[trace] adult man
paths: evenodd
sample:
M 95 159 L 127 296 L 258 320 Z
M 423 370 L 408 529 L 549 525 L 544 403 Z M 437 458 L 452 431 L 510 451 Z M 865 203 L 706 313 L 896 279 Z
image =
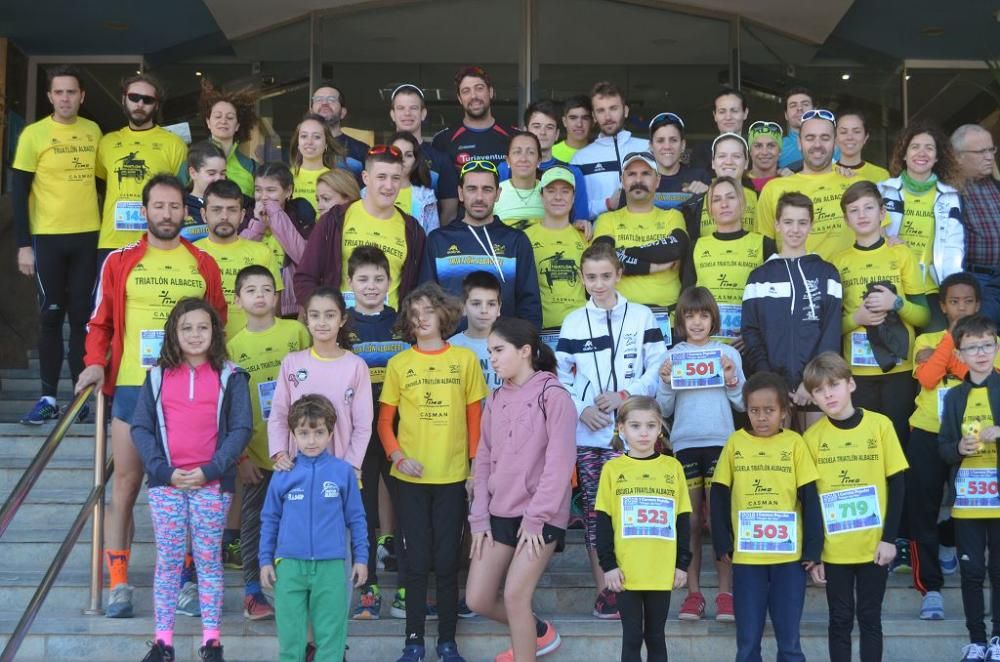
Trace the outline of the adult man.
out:
M 542 316 L 534 258 L 530 242 L 523 232 L 504 224 L 494 213 L 494 206 L 499 194 L 499 177 L 495 166 L 488 160 L 476 160 L 465 163 L 460 172 L 459 196 L 464 206 L 464 215 L 449 225 L 440 227 L 429 234 L 420 277 L 421 282 L 434 279 L 448 292 L 457 296 L 462 293 L 462 281 L 470 272 L 483 270 L 494 274 L 501 283 L 501 309 L 503 314 L 517 317 L 532 322 L 537 328 L 541 328 Z
M 236 303 L 235 294 L 236 276 L 242 268 L 252 265 L 259 265 L 268 269 L 274 277 L 277 291 L 282 289 L 281 266 L 268 246 L 261 242 L 239 238 L 237 231 L 244 214 L 242 193 L 239 184 L 224 178 L 206 187 L 202 213 L 209 233 L 206 238 L 197 242 L 197 246 L 213 257 L 221 272 L 223 289 L 228 306 L 228 317 L 225 330 L 227 340 L 232 338 L 246 326 L 246 314 L 242 307 Z
M 479 66 L 467 66 L 459 70 L 455 77 L 457 98 L 464 111 L 463 121 L 460 125 L 443 129 L 433 137 L 433 147 L 448 155 L 456 169 L 460 169 L 466 162 L 473 160 L 486 160 L 497 166 L 506 156 L 512 130 L 497 123 L 492 114 L 491 103 L 496 94 L 488 73 Z
M 417 283 L 425 244 L 425 233 L 417 220 L 394 205 L 402 180 L 402 154 L 393 146 L 377 145 L 369 151 L 362 176 L 367 192 L 365 197 L 347 206 L 336 206 L 323 217 L 311 233 L 293 279 L 293 287 L 298 301 L 305 301 L 316 287 L 325 286 L 341 289 L 349 306 L 353 307 L 354 296 L 348 284 L 348 261 L 355 247 L 365 245 L 376 246 L 384 252 L 389 262 L 390 286 L 388 292 L 389 306 L 398 310 L 398 304 Z
M 590 143 L 590 133 L 593 126 L 591 99 L 584 95 L 577 95 L 563 102 L 563 112 L 561 121 L 566 131 L 566 138 L 553 146 L 553 157 L 565 163 L 569 163 L 577 151 Z
M 37 425 L 58 417 L 57 389 L 64 356 L 63 323 L 68 314 L 70 329 L 68 362 L 72 378 L 76 379 L 83 368 L 83 349 L 92 288 L 96 273 L 96 253 L 100 219 L 94 177 L 100 128 L 94 123 L 77 115 L 85 96 L 79 72 L 70 67 L 60 66 L 48 72 L 48 98 L 53 107 L 53 113 L 25 128 L 18 140 L 13 169 L 13 207 L 18 249 L 17 262 L 20 272 L 27 276 L 34 276 L 39 297 L 40 323 L 38 346 L 42 397 L 20 423 Z
M 177 174 L 186 161 L 187 147 L 179 137 L 157 125 L 156 120 L 164 98 L 161 84 L 149 74 L 137 74 L 122 81 L 122 106 L 128 121 L 125 127 L 105 135 L 99 143 L 96 175 L 105 182 L 106 188 L 99 242 L 99 261 L 111 251 L 136 241 L 146 232 L 147 220 L 141 216 L 141 194 L 146 183 L 159 173 Z
M 801 115 L 800 131 L 797 135 L 803 157 L 802 171 L 791 176 L 779 177 L 770 181 L 764 186 L 757 204 L 757 232 L 775 239 L 775 215 L 778 200 L 784 192 L 798 191 L 806 195 L 812 200 L 814 207 L 814 220 L 806 246 L 807 251 L 816 253 L 828 261 L 840 251 L 850 247 L 853 242 L 853 235 L 845 226 L 840 202 L 843 192 L 852 184 L 862 179 L 858 177 L 845 177 L 833 168 L 836 122 L 833 112 L 824 109 L 814 110 L 810 109 Z
M 621 89 L 609 82 L 604 81 L 596 84 L 590 91 L 594 117 L 600 132 L 596 139 L 573 156 L 571 163 L 580 168 L 585 177 L 590 217 L 592 219 L 614 207 L 621 178 L 623 156 L 635 152 L 644 152 L 648 150 L 648 141 L 633 137 L 629 131 L 624 130 L 625 121 L 630 111 Z
M 347 149 L 347 167 L 357 175 L 363 169 L 368 149 L 368 145 L 361 141 L 351 137 L 343 132 L 341 124 L 348 114 L 344 94 L 330 83 L 325 83 L 315 90 L 310 100 L 310 112 L 322 116 L 335 139 Z
M 713 103 L 713 119 L 718 131 L 718 135 L 725 133 L 734 133 L 738 135 L 743 135 L 743 128 L 749 112 L 749 108 L 746 102 L 746 98 L 742 91 L 727 85 L 722 87 L 716 94 Z M 692 149 L 690 160 L 691 165 L 711 171 L 712 156 L 711 151 L 711 141 L 697 143 Z
M 427 114 L 423 91 L 418 85 L 404 83 L 395 88 L 391 95 L 390 117 L 397 132 L 410 132 L 421 144 L 421 152 L 431 174 L 432 186 L 438 201 L 439 217 L 442 224 L 446 224 L 457 216 L 458 208 L 458 178 L 457 171 L 447 155 L 433 147 L 429 141 L 424 141 L 422 135 L 422 126 Z
M 675 305 L 681 290 L 680 261 L 687 252 L 689 244 L 683 215 L 676 209 L 665 210 L 654 206 L 654 200 L 660 178 L 654 157 L 648 151 L 627 154 L 624 159 L 621 184 L 626 200 L 625 207 L 599 215 L 594 228 L 595 240 L 613 241 L 623 266 L 624 276 L 616 288 L 626 299 L 651 306 L 671 308 Z
M 137 400 L 148 369 L 157 362 L 163 340 L 164 324 L 174 305 L 183 297 L 202 297 L 214 307 L 225 323 L 227 310 L 219 271 L 212 257 L 179 236 L 185 213 L 183 185 L 172 175 L 160 174 L 152 177 L 141 190 L 141 214 L 148 228 L 135 244 L 112 252 L 104 262 L 86 342 L 85 366 L 76 383 L 77 393 L 92 383 L 112 397 L 111 444 L 115 470 L 113 476 L 112 495 L 105 522 L 104 541 L 111 591 L 106 613 L 108 618 L 132 618 L 132 588 L 128 584 L 132 512 L 143 475 L 143 464 L 131 440 L 130 427 Z
M 965 124 L 956 129 L 951 138 L 966 184 L 962 197 L 962 208 L 964 216 L 966 251 L 966 269 L 974 274 L 982 287 L 982 312 L 1000 324 L 1000 182 L 997 178 L 995 158 L 996 150 L 992 135 L 984 128 L 975 124 Z
M 808 88 L 801 86 L 791 87 L 786 93 L 784 116 L 788 127 L 782 142 L 782 150 L 779 156 L 779 169 L 788 169 L 792 171 L 800 171 L 803 157 L 798 138 L 802 123 L 802 115 L 815 107 L 812 93 Z M 835 149 L 834 158 L 839 159 L 839 149 Z

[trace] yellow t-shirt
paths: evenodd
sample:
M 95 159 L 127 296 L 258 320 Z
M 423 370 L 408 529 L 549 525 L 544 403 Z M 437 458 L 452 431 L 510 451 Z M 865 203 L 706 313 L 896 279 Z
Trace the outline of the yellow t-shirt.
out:
M 798 501 L 798 488 L 816 480 L 818 476 L 812 459 L 801 436 L 787 429 L 767 438 L 756 437 L 741 428 L 732 434 L 723 448 L 714 473 L 713 482 L 730 487 L 732 503 L 732 527 L 735 536 L 733 562 L 750 565 L 769 565 L 797 561 L 801 559 L 803 531 L 801 505 Z
M 886 416 L 864 409 L 861 421 L 854 429 L 840 429 L 825 416 L 805 432 L 804 439 L 818 473 L 817 487 L 823 515 L 825 536 L 822 557 L 823 562 L 839 564 L 872 563 L 877 546 L 882 536 L 887 509 L 887 478 L 907 469 L 908 465 L 891 421 Z
M 316 195 L 317 181 L 320 176 L 329 170 L 329 168 L 323 168 L 315 170 L 311 170 L 301 167 L 297 171 L 293 171 L 294 197 L 299 198 L 303 198 L 311 204 L 314 210 L 318 209 L 318 201 Z
M 147 228 L 146 220 L 141 210 L 143 186 L 154 176 L 162 173 L 175 175 L 186 161 L 187 147 L 178 136 L 158 126 L 142 131 L 135 131 L 127 126 L 105 135 L 99 142 L 96 169 L 96 176 L 106 181 L 106 188 L 98 249 L 119 248 L 137 240 Z
M 928 293 L 935 293 L 939 291 L 931 275 L 933 263 L 933 244 L 936 231 L 935 227 L 934 206 L 937 195 L 936 188 L 918 195 L 903 191 L 903 204 L 904 212 L 897 237 L 906 243 L 913 254 L 921 274 L 921 279 Z
M 998 497 L 997 454 L 997 442 L 983 442 L 980 449 L 976 454 L 965 457 L 960 465 L 955 478 L 956 499 L 952 509 L 952 517 L 962 519 L 991 519 L 1000 518 L 1000 497 Z M 962 422 L 961 434 L 977 436 L 982 429 L 998 424 L 993 418 L 988 398 L 987 387 L 974 387 L 970 390 Z
M 651 459 L 633 459 L 625 454 L 607 462 L 602 469 L 594 509 L 609 514 L 614 531 L 614 554 L 624 577 L 625 590 L 671 591 L 673 587 L 674 572 L 676 568 L 677 540 L 676 522 L 679 515 L 692 511 L 683 469 L 679 462 L 672 457 L 660 455 Z
M 411 185 L 400 189 L 395 201 L 395 205 L 396 207 L 405 211 L 419 220 L 422 214 L 422 210 L 417 210 L 413 209 L 413 189 Z
M 97 150 L 102 133 L 96 123 L 78 116 L 73 124 L 61 124 L 49 116 L 26 127 L 18 139 L 13 168 L 34 174 L 29 199 L 29 226 L 32 235 L 46 235 L 94 232 L 100 230 L 100 218 L 95 182 Z
M 843 289 L 843 314 L 845 319 L 856 311 L 861 305 L 869 283 L 883 281 L 891 282 L 900 296 L 911 296 L 924 294 L 925 290 L 916 264 L 909 249 L 901 244 L 890 246 L 883 240 L 877 248 L 863 249 L 853 246 L 837 255 L 830 261 L 840 272 Z M 858 326 L 843 335 L 843 355 L 850 365 L 853 375 L 866 376 L 898 373 L 912 370 L 912 353 L 887 373 L 883 373 L 874 358 L 864 327 Z M 908 333 L 910 348 L 914 343 L 914 328 L 903 321 Z
M 645 245 L 668 236 L 676 229 L 685 230 L 684 218 L 679 211 L 655 208 L 649 212 L 638 214 L 631 214 L 626 207 L 602 214 L 597 219 L 594 230 L 594 237 L 607 236 L 613 237 L 617 248 L 627 248 Z M 681 289 L 680 268 L 676 266 L 668 270 L 653 274 L 626 276 L 618 283 L 617 290 L 629 300 L 651 306 L 671 306 L 676 304 Z
M 206 283 L 199 271 L 195 256 L 186 248 L 182 246 L 169 250 L 163 250 L 148 246 L 144 255 L 127 276 L 125 295 L 126 299 L 123 354 L 115 386 L 139 386 L 143 384 L 148 369 L 155 365 L 160 355 L 166 321 L 175 304 L 184 297 L 203 298 L 206 290 Z
M 350 292 L 348 285 L 348 261 L 353 250 L 358 246 L 366 245 L 377 246 L 386 254 L 390 268 L 389 306 L 398 310 L 401 273 L 407 258 L 408 249 L 406 241 L 406 233 L 405 222 L 401 214 L 396 209 L 391 219 L 381 219 L 371 216 L 365 209 L 362 201 L 357 201 L 348 207 L 345 217 L 343 232 L 342 247 L 343 262 L 341 283 L 344 292 Z
M 743 187 L 744 203 L 744 212 L 742 222 L 743 229 L 749 232 L 755 230 L 758 199 L 757 192 L 751 188 Z M 703 237 L 712 234 L 716 229 L 715 224 L 709 214 L 709 202 L 707 198 L 703 201 L 700 219 L 700 236 Z
M 863 180 L 869 181 L 877 184 L 890 178 L 890 174 L 886 169 L 869 162 L 866 162 L 859 168 L 854 169 L 855 176 Z
M 448 484 L 466 480 L 469 472 L 469 444 L 466 415 L 466 405 L 486 398 L 488 392 L 477 357 L 470 349 L 449 345 L 441 352 L 425 353 L 414 348 L 406 349 L 388 360 L 380 402 L 399 407 L 398 441 L 403 454 L 423 464 L 423 476 L 417 478 L 401 473 L 393 466 L 391 475 L 406 482 L 430 484 Z
M 807 251 L 816 253 L 828 261 L 837 253 L 850 247 L 854 240 L 853 234 L 847 226 L 840 205 L 843 192 L 854 183 L 863 180 L 859 177 L 846 178 L 834 171 L 822 174 L 798 173 L 794 175 L 772 179 L 764 187 L 758 200 L 757 211 L 756 231 L 777 240 L 780 252 L 781 242 L 775 231 L 775 218 L 777 203 L 783 193 L 797 191 L 806 195 L 812 200 L 814 207 L 814 221 L 806 245 Z
M 580 259 L 587 246 L 582 234 L 571 225 L 558 229 L 547 228 L 539 221 L 527 227 L 524 231 L 532 245 L 541 299 L 544 328 L 559 328 L 568 313 L 586 304 L 586 292 L 579 271 Z
M 235 300 L 235 281 L 240 270 L 251 265 L 265 266 L 275 278 L 276 291 L 280 291 L 283 286 L 280 264 L 268 246 L 263 243 L 239 238 L 234 242 L 226 244 L 215 243 L 209 237 L 197 242 L 197 246 L 214 258 L 221 272 L 223 290 L 226 298 L 228 309 L 227 323 L 225 329 L 227 339 L 231 339 L 246 326 L 246 313 Z
M 741 334 L 742 304 L 744 289 L 752 271 L 764 262 L 764 237 L 756 232 L 748 232 L 741 237 L 734 239 L 721 239 L 712 233 L 703 235 L 696 240 L 692 257 L 697 276 L 696 285 L 706 287 L 713 295 L 719 307 L 721 324 L 718 337 L 730 341 Z
M 253 434 L 245 452 L 254 464 L 262 469 L 273 470 L 273 463 L 269 456 L 267 430 L 267 421 L 282 361 L 287 354 L 311 347 L 311 337 L 305 327 L 297 321 L 275 318 L 273 326 L 263 331 L 251 331 L 244 328 L 229 340 L 227 347 L 230 358 L 249 373 L 253 418 Z
M 940 424 L 943 407 L 944 397 L 948 390 L 962 382 L 956 376 L 946 375 L 934 389 L 929 390 L 921 387 L 915 399 L 915 411 L 908 420 L 912 427 L 935 433 L 940 432 Z M 946 331 L 941 331 L 922 334 L 916 337 L 913 347 L 914 364 L 913 369 L 915 374 L 918 367 L 915 358 L 919 352 L 925 349 L 933 350 L 941 343 Z M 1000 355 L 998 355 L 997 364 L 1000 368 Z

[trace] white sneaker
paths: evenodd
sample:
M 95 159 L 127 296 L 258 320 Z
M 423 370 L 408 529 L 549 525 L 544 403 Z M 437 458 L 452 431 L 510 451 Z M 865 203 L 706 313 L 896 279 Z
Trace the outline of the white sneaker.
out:
M 962 651 L 963 657 L 959 662 L 973 662 L 981 660 L 987 660 L 986 654 L 987 650 L 982 644 L 971 643 L 963 647 Z
M 113 587 L 111 590 L 107 607 L 104 614 L 108 618 L 132 618 L 134 614 L 132 602 L 133 588 L 125 583 L 121 583 Z
M 993 637 L 990 641 L 986 650 L 985 658 L 983 659 L 990 661 L 1000 662 L 1000 637 Z

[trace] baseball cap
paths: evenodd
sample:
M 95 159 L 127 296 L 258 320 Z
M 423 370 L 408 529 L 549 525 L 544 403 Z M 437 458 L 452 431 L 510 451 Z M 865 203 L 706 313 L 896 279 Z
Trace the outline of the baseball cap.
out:
M 654 157 L 650 152 L 646 151 L 647 152 L 633 152 L 626 155 L 622 163 L 622 172 L 631 163 L 638 160 L 645 162 L 649 167 L 655 171 L 657 170 L 657 165 Z
M 567 183 L 575 189 L 576 185 L 575 178 L 572 172 L 568 169 L 562 166 L 554 166 L 543 172 L 540 182 L 543 189 L 553 182 L 560 181 Z

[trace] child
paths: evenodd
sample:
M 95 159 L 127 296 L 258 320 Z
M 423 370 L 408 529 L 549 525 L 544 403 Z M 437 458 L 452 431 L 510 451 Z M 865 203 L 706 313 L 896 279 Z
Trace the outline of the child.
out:
M 978 313 L 981 300 L 980 285 L 973 274 L 957 273 L 949 276 L 940 282 L 939 303 L 948 326 L 947 330 L 922 334 L 914 342 L 914 374 L 921 387 L 915 401 L 916 408 L 909 420 L 911 428 L 906 454 L 911 468 L 907 475 L 907 501 L 911 538 L 910 549 L 914 571 L 914 587 L 923 594 L 919 616 L 924 620 L 943 620 L 945 616 L 941 591 L 944 574 L 953 574 L 959 567 L 953 544 L 953 521 L 938 522 L 949 466 L 939 460 L 938 439 L 945 394 L 964 379 L 968 372 L 962 356 L 956 352 L 952 331 L 961 318 Z M 947 550 L 940 542 L 951 542 Z
M 1000 376 L 994 367 L 998 353 L 997 328 L 993 321 L 980 314 L 961 319 L 952 330 L 955 347 L 969 371 L 962 383 L 951 389 L 945 397 L 939 440 L 940 457 L 950 466 L 949 486 L 962 580 L 962 599 L 970 641 L 963 649 L 963 660 L 1000 659 L 1000 564 L 995 562 L 993 547 L 1000 538 L 1000 501 L 993 486 L 997 484 L 997 443 L 1000 436 Z M 982 587 L 988 571 L 991 587 L 992 638 L 987 649 Z M 987 553 L 991 559 L 987 571 Z
M 251 437 L 251 415 L 247 373 L 227 360 L 221 321 L 210 305 L 199 299 L 186 298 L 178 302 L 166 320 L 164 341 L 157 366 L 150 371 L 142 388 L 132 423 L 132 438 L 147 473 L 149 507 L 153 522 L 157 553 L 154 581 L 155 636 L 144 662 L 169 662 L 174 659 L 173 636 L 176 603 L 180 589 L 179 581 L 190 534 L 199 582 L 199 595 L 203 634 L 200 659 L 221 662 L 220 620 L 223 598 L 223 575 L 221 553 L 222 534 L 235 483 L 236 463 Z
M 617 593 L 623 633 L 621 662 L 640 662 L 642 645 L 645 641 L 648 662 L 667 662 L 667 651 L 664 631 L 672 590 L 684 585 L 691 556 L 690 535 L 692 505 L 688 498 L 683 468 L 674 457 L 657 452 L 657 444 L 665 442 L 659 405 L 651 397 L 635 396 L 625 401 L 618 411 L 616 435 L 611 445 L 621 452 L 628 444 L 628 454 L 610 460 L 602 470 L 597 500 L 598 522 L 598 552 L 608 588 Z
M 800 645 L 799 629 L 804 603 L 807 573 L 820 559 L 823 543 L 822 520 L 816 489 L 817 472 L 803 440 L 797 433 L 780 428 L 790 406 L 787 387 L 780 376 L 763 371 L 752 376 L 744 386 L 744 398 L 751 429 L 738 429 L 727 441 L 715 470 L 711 503 L 711 525 L 713 544 L 717 558 L 733 562 L 733 587 L 737 637 L 737 660 L 761 660 L 761 642 L 768 612 L 775 632 L 779 660 L 804 660 Z
M 311 624 L 317 660 L 341 660 L 344 655 L 347 632 L 345 606 L 350 592 L 345 581 L 347 546 L 345 532 L 349 529 L 354 562 L 351 574 L 355 587 L 364 584 L 367 572 L 366 562 L 368 542 L 365 532 L 366 526 L 357 480 L 350 465 L 331 455 L 330 448 L 336 445 L 331 436 L 335 434 L 337 415 L 333 404 L 322 395 L 310 394 L 298 399 L 288 413 L 286 425 L 291 429 L 299 454 L 291 470 L 275 475 L 269 486 L 261 519 L 260 563 L 262 585 L 274 588 L 280 658 L 281 662 L 298 662 L 306 649 L 307 632 Z
M 791 393 L 791 398 L 800 416 L 800 429 L 805 429 L 821 417 L 802 383 L 802 369 L 812 358 L 825 351 L 839 352 L 841 346 L 842 288 L 837 268 L 816 255 L 807 253 L 805 247 L 813 222 L 813 203 L 806 195 L 789 191 L 780 197 L 777 204 L 775 230 L 781 241 L 781 250 L 751 272 L 744 290 L 742 306 L 742 337 L 747 367 L 750 372 L 771 371 L 783 376 Z
M 348 260 L 348 283 L 354 296 L 354 305 L 350 313 L 352 350 L 367 364 L 371 381 L 373 402 L 377 402 L 382 390 L 388 360 L 410 346 L 393 328 L 397 318 L 396 311 L 385 304 L 390 282 L 390 268 L 388 259 L 382 250 L 374 246 L 359 246 L 353 250 Z M 376 557 L 377 543 L 375 532 L 379 522 L 379 484 L 380 478 L 388 487 L 390 465 L 377 438 L 373 420 L 373 433 L 363 460 L 361 472 L 362 496 L 368 527 L 369 556 L 368 561 L 368 577 L 361 589 L 359 599 L 351 618 L 366 620 L 380 618 L 381 596 L 378 584 Z M 391 533 L 387 518 L 382 523 L 382 534 Z M 401 605 L 405 599 L 400 593 L 397 598 Z
M 449 345 L 443 338 L 453 332 L 461 315 L 459 304 L 435 283 L 424 283 L 405 296 L 395 328 L 414 346 L 392 357 L 387 365 L 377 426 L 382 445 L 393 466 L 391 473 L 397 495 L 396 510 L 406 552 L 404 585 L 406 592 L 406 640 L 400 662 L 419 662 L 425 658 L 424 639 L 428 574 L 435 570 L 439 619 L 437 653 L 439 661 L 462 662 L 455 639 L 457 617 L 459 552 L 466 509 L 466 482 L 469 477 L 469 459 L 476 455 L 483 398 L 488 394 L 476 357 L 469 349 Z M 398 437 L 394 430 L 394 418 L 399 411 Z
M 229 340 L 227 347 L 228 354 L 249 373 L 253 419 L 253 434 L 244 454 L 238 462 L 238 475 L 244 486 L 240 525 L 240 548 L 243 565 L 242 571 L 245 587 L 243 616 L 251 621 L 272 618 L 274 611 L 261 590 L 258 557 L 261 513 L 273 470 L 267 439 L 267 422 L 281 364 L 286 355 L 309 347 L 312 339 L 305 327 L 297 321 L 276 318 L 274 312 L 277 298 L 275 277 L 267 268 L 259 265 L 251 265 L 242 269 L 236 276 L 235 285 L 236 302 L 246 315 L 246 327 Z
M 497 320 L 489 336 L 490 361 L 504 384 L 488 398 L 482 421 L 482 433 L 475 462 L 475 489 L 469 517 L 472 534 L 471 564 L 465 597 L 474 611 L 509 626 L 513 646 L 495 658 L 501 662 L 530 662 L 559 648 L 561 639 L 553 626 L 532 615 L 532 597 L 537 584 L 554 552 L 563 547 L 569 518 L 572 468 L 576 457 L 574 440 L 576 413 L 572 400 L 555 375 L 556 361 L 552 350 L 541 341 L 537 330 L 526 320 L 504 318 Z
M 341 168 L 336 168 L 323 173 L 317 180 L 316 188 L 317 208 L 317 219 L 335 206 L 345 206 L 360 199 L 361 191 L 356 177 L 348 170 Z
M 601 470 L 606 462 L 620 454 L 611 447 L 615 412 L 627 398 L 633 395 L 653 396 L 656 391 L 657 371 L 666 354 L 662 333 L 651 310 L 646 306 L 629 301 L 615 289 L 622 276 L 622 267 L 614 248 L 606 242 L 597 242 L 584 251 L 580 266 L 581 276 L 591 300 L 585 306 L 570 313 L 562 325 L 556 351 L 559 379 L 571 393 L 579 418 L 576 431 L 577 451 L 577 473 L 582 497 L 585 527 L 585 541 L 598 594 L 594 608 L 594 616 L 604 619 L 617 619 L 616 594 L 606 588 L 596 549 L 597 518 L 595 504 Z
M 455 346 L 468 348 L 477 356 L 487 387 L 491 392 L 500 387 L 503 380 L 492 367 L 489 357 L 487 337 L 494 323 L 501 314 L 501 285 L 494 275 L 485 271 L 474 271 L 466 276 L 462 283 L 464 315 L 468 325 L 466 330 L 449 338 L 449 343 Z
M 830 662 L 851 662 L 851 631 L 856 617 L 860 633 L 860 659 L 864 662 L 882 660 L 883 641 L 881 609 L 888 576 L 888 566 L 896 555 L 895 541 L 904 506 L 904 471 L 909 467 L 890 420 L 879 413 L 854 407 L 851 400 L 855 385 L 850 368 L 838 352 L 825 352 L 806 364 L 803 376 L 805 387 L 826 416 L 805 432 L 804 439 L 819 476 L 816 482 L 825 529 L 822 561 L 811 569 L 814 583 L 825 584 L 829 614 L 828 646 Z
M 187 213 L 181 229 L 181 236 L 189 241 L 194 242 L 207 236 L 208 230 L 202 215 L 205 191 L 209 184 L 226 178 L 226 156 L 217 145 L 208 140 L 193 144 L 188 151 L 186 172 L 190 185 L 190 190 L 185 197 Z
M 691 562 L 687 577 L 688 594 L 681 606 L 679 616 L 680 620 L 700 620 L 705 614 L 706 602 L 700 587 L 700 570 L 704 503 L 708 499 L 715 466 L 726 441 L 734 431 L 733 410 L 745 411 L 741 387 L 745 382 L 740 354 L 732 346 L 713 340 L 711 336 L 718 333 L 720 314 L 712 294 L 705 287 L 692 287 L 681 293 L 676 310 L 677 327 L 683 341 L 675 345 L 661 367 L 657 399 L 664 417 L 674 419 L 671 435 L 674 454 L 684 471 L 691 505 Z M 708 351 L 721 352 L 723 379 L 721 385 L 705 388 L 672 389 L 673 354 Z M 730 622 L 734 619 L 733 610 L 730 565 L 716 561 L 719 580 L 719 592 L 716 597 L 716 621 Z

